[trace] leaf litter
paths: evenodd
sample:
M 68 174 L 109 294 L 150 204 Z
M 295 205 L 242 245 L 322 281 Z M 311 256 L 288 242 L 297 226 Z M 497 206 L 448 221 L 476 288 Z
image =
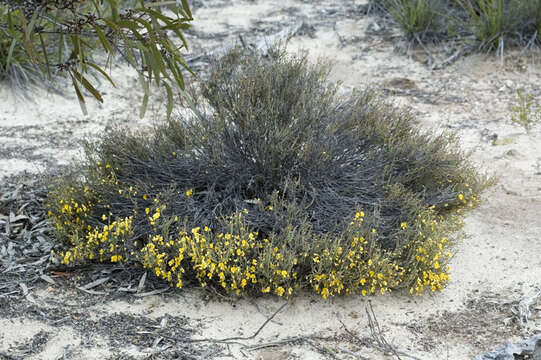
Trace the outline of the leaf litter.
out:
M 38 183 L 0 187 L 0 310 L 0 319 L 15 319 L 20 318 L 37 320 L 53 328 L 70 327 L 87 340 L 87 345 L 97 345 L 98 338 L 104 338 L 116 358 L 125 357 L 121 350 L 134 345 L 148 355 L 160 354 L 160 358 L 167 359 L 171 358 L 198 359 L 210 351 L 217 353 L 221 348 L 212 344 L 196 344 L 189 341 L 195 331 L 187 318 L 182 316 L 164 316 L 157 320 L 146 316 L 123 313 L 106 314 L 93 319 L 87 309 L 91 306 L 132 294 L 137 297 L 160 294 L 170 289 L 154 279 L 147 279 L 144 271 L 127 270 L 118 266 L 98 264 L 80 269 L 57 268 L 49 262 L 50 257 L 52 230 L 47 222 L 45 210 L 41 205 L 46 195 L 46 190 Z M 24 339 L 5 350 L 0 350 L 0 358 L 13 359 L 23 359 L 42 351 L 50 336 L 49 332 L 42 330 L 29 339 Z M 65 291 L 70 288 L 79 290 L 74 301 L 66 301 L 54 290 Z M 46 285 L 55 298 L 42 299 L 34 294 Z

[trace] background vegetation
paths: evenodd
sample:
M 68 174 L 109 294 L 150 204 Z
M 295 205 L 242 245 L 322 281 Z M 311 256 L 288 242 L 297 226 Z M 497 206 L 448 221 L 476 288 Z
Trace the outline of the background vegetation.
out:
M 174 2 L 156 2 L 141 0 L 113 0 L 91 1 L 57 0 L 0 0 L 0 80 L 10 80 L 12 84 L 21 87 L 30 82 L 38 82 L 46 79 L 53 83 L 56 75 L 65 75 L 71 80 L 82 110 L 86 113 L 84 95 L 85 91 L 99 101 L 103 99 L 96 85 L 99 77 L 114 84 L 108 69 L 114 56 L 119 55 L 138 71 L 140 82 L 144 92 L 141 114 L 145 112 L 150 94 L 150 85 L 154 83 L 165 88 L 169 99 L 168 115 L 172 108 L 174 89 L 184 89 L 183 70 L 189 70 L 185 64 L 180 49 L 187 47 L 181 31 L 188 29 L 192 16 L 186 0 L 181 1 L 181 8 Z
M 182 287 L 187 281 L 239 294 L 271 293 L 286 297 L 301 288 L 311 288 L 324 297 L 347 293 L 368 294 L 406 288 L 412 293 L 441 290 L 450 277 L 445 265 L 451 257 L 452 236 L 460 229 L 462 212 L 477 205 L 479 193 L 486 184 L 475 172 L 450 135 L 429 136 L 413 129 L 409 112 L 394 107 L 368 89 L 342 98 L 327 81 L 328 68 L 321 64 L 311 65 L 303 56 L 289 56 L 277 49 L 266 58 L 236 50 L 214 64 L 210 76 L 192 96 L 192 116 L 175 118 L 156 128 L 151 136 L 122 129 L 108 133 L 103 140 L 87 145 L 86 163 L 72 173 L 52 181 L 47 204 L 50 220 L 56 226 L 58 243 L 54 256 L 66 266 L 91 262 L 118 262 L 130 266 L 143 266 L 173 286 Z
M 482 50 L 503 50 L 504 43 L 509 45 L 530 46 L 541 43 L 541 0 L 371 0 L 372 7 L 389 14 L 399 25 L 408 37 L 420 41 L 443 41 L 453 39 L 470 40 Z

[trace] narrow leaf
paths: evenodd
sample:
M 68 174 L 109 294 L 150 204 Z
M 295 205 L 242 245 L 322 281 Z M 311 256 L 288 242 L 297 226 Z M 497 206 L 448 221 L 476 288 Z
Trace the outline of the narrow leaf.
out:
M 85 102 L 84 98 L 80 89 L 77 83 L 77 81 L 76 79 L 70 71 L 70 74 L 75 90 L 79 103 L 81 109 L 84 115 L 88 115 L 88 113 Z
M 9 49 L 7 58 L 6 63 L 6 71 L 9 69 L 13 52 L 17 42 L 15 38 L 13 38 Z
M 189 7 L 188 2 L 187 0 L 181 0 L 182 6 L 184 10 L 187 14 L 189 16 L 190 20 L 193 19 L 193 16 L 191 12 Z
M 88 65 L 93 68 L 100 73 L 111 83 L 113 87 L 117 87 L 116 86 L 113 81 L 106 72 L 97 65 L 91 62 L 87 62 L 87 66 Z
M 149 94 L 147 93 L 145 93 L 143 99 L 143 100 L 140 111 L 140 118 L 143 118 L 146 112 L 148 104 L 149 96 Z
M 99 39 L 105 51 L 109 53 L 113 53 L 113 50 L 110 44 L 102 30 L 97 25 L 93 24 L 91 24 L 91 25 L 98 36 Z
M 167 119 L 170 119 L 171 113 L 172 115 L 173 105 L 173 94 L 172 90 L 170 86 L 167 82 L 164 81 L 163 84 L 166 90 L 167 94 L 167 99 L 168 97 L 167 104 Z
M 75 75 L 77 79 L 79 79 L 82 85 L 101 103 L 103 103 L 103 99 L 101 95 L 97 89 L 81 74 L 76 71 L 77 70 L 72 70 L 72 71 Z
M 42 34 L 40 32 L 39 37 L 42 48 L 43 53 L 45 61 L 46 71 L 49 79 L 51 79 L 50 66 L 50 64 L 48 58 L 46 47 L 43 38 Z

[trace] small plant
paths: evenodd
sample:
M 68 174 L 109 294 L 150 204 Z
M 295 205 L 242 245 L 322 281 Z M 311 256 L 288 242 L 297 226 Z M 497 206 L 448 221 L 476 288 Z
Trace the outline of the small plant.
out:
M 463 28 L 468 29 L 480 43 L 480 48 L 490 50 L 497 50 L 502 51 L 504 41 L 516 44 L 523 45 L 530 43 L 538 36 L 541 22 L 541 0 L 456 0 L 459 7 L 465 10 L 467 14 L 467 18 L 461 20 Z
M 300 289 L 312 289 L 324 298 L 340 294 L 382 294 L 399 288 L 413 293 L 441 290 L 449 280 L 447 264 L 451 256 L 452 235 L 460 229 L 462 213 L 478 204 L 478 195 L 485 185 L 457 147 L 455 138 L 449 135 L 429 136 L 412 128 L 410 114 L 387 103 L 369 89 L 345 97 L 337 96 L 336 86 L 327 83 L 328 68 L 321 64 L 311 65 L 305 56 L 290 56 L 280 50 L 273 51 L 266 57 L 235 50 L 214 64 L 209 78 L 201 84 L 191 116 L 172 119 L 155 129 L 152 134 L 131 133 L 121 129 L 106 134 L 104 139 L 87 146 L 87 163 L 52 182 L 48 200 L 49 218 L 57 231 L 56 260 L 67 266 L 95 262 L 121 262 L 128 266 L 141 265 L 171 285 L 180 288 L 190 281 L 239 295 L 272 294 L 288 297 Z
M 434 40 L 458 40 L 464 42 L 472 36 L 480 49 L 490 51 L 498 50 L 503 56 L 504 45 L 514 45 L 531 47 L 535 43 L 539 44 L 541 37 L 541 0 L 371 0 L 369 7 L 392 16 L 410 40 L 415 40 L 420 43 L 425 39 Z
M 441 5 L 439 1 L 427 0 L 385 0 L 381 1 L 376 1 L 376 6 L 383 9 L 389 13 L 404 31 L 409 38 L 413 39 L 433 36 L 437 29 L 437 22 L 439 18 L 438 13 Z
M 468 22 L 472 32 L 481 43 L 481 47 L 495 48 L 499 46 L 499 42 L 507 29 L 504 28 L 504 18 L 510 14 L 505 13 L 504 0 L 466 0 L 460 2 L 463 8 L 467 10 L 469 17 Z
M 511 120 L 514 123 L 521 126 L 529 133 L 533 125 L 541 120 L 541 109 L 535 107 L 534 102 L 533 96 L 530 94 L 525 94 L 523 90 L 519 89 L 517 92 L 517 101 L 516 105 L 512 105 L 510 109 L 512 113 Z

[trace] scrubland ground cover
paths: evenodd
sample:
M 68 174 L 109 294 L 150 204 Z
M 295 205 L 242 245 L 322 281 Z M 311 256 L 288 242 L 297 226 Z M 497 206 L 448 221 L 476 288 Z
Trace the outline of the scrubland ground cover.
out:
M 64 191 L 72 212 L 77 211 L 70 197 L 84 192 L 84 186 L 105 192 L 86 215 L 92 231 L 80 229 L 81 245 L 91 231 L 101 238 L 122 237 L 137 229 L 149 245 L 149 234 L 163 234 L 163 219 L 174 217 L 169 205 L 178 199 L 202 202 L 201 182 L 190 186 L 191 176 L 175 182 L 178 193 L 160 197 L 160 203 L 168 206 L 158 212 L 150 194 L 162 194 L 170 175 L 157 175 L 159 188 L 134 195 L 134 184 L 146 184 L 134 170 L 136 182 L 125 177 L 118 184 L 94 185 L 107 178 L 113 163 L 100 161 L 117 157 L 119 151 L 110 140 L 111 156 L 104 158 L 100 149 L 104 132 L 123 145 L 133 136 L 110 131 L 111 124 L 121 124 L 143 139 L 143 155 L 131 156 L 134 164 L 146 154 L 162 160 L 170 149 L 153 150 L 164 131 L 136 132 L 150 120 L 136 120 L 142 96 L 135 79 L 120 65 L 114 69 L 130 81 L 117 83 L 117 89 L 107 89 L 104 107 L 88 102 L 89 117 L 80 116 L 76 98 L 66 99 L 35 89 L 37 103 L 12 104 L 7 97 L 0 96 L 0 252 L 0 357 L 53 359 L 64 358 L 98 359 L 141 358 L 281 358 L 326 359 L 332 357 L 388 358 L 392 350 L 427 359 L 470 359 L 507 341 L 518 342 L 539 330 L 539 297 L 528 309 L 524 295 L 539 286 L 539 215 L 540 129 L 533 123 L 528 134 L 510 124 L 512 114 L 533 114 L 539 104 L 541 75 L 533 52 L 521 52 L 507 47 L 502 62 L 480 54 L 461 58 L 434 71 L 414 55 L 421 50 L 413 48 L 411 57 L 395 53 L 404 42 L 380 16 L 366 15 L 366 1 L 314 2 L 287 0 L 282 2 L 234 0 L 194 2 L 196 23 L 185 35 L 195 57 L 220 45 L 242 40 L 249 49 L 254 38 L 287 28 L 302 15 L 305 23 L 290 41 L 290 48 L 309 48 L 311 60 L 321 55 L 333 58 L 331 78 L 345 82 L 338 92 L 370 82 L 392 100 L 412 106 L 409 123 L 414 129 L 454 129 L 461 149 L 472 150 L 471 161 L 499 177 L 499 184 L 484 193 L 482 205 L 465 217 L 465 232 L 470 235 L 451 248 L 451 278 L 444 292 L 411 298 L 403 281 L 404 293 L 375 297 L 350 296 L 321 299 L 306 277 L 301 284 L 309 291 L 291 288 L 297 296 L 284 302 L 289 286 L 279 298 L 274 287 L 269 286 L 274 296 L 238 298 L 221 296 L 225 291 L 216 272 L 203 288 L 190 287 L 189 291 L 175 291 L 162 276 L 151 276 L 157 266 L 145 268 L 141 244 L 128 251 L 94 247 L 94 260 L 80 259 L 79 266 L 60 264 L 69 249 L 76 247 L 66 235 L 58 237 L 50 229 L 41 201 L 46 194 L 27 178 L 41 178 L 34 168 L 46 158 L 47 167 L 55 172 L 90 133 L 99 140 L 88 148 L 95 158 L 75 170 Z M 252 187 L 266 182 L 257 178 L 239 207 L 242 217 L 223 219 L 206 228 L 197 224 L 170 225 L 171 238 L 179 240 L 181 231 L 194 240 L 192 229 L 208 244 L 233 222 L 222 234 L 239 235 L 240 242 L 228 259 L 243 260 L 236 250 L 252 255 L 256 251 L 244 251 L 240 234 L 256 237 L 254 221 L 278 208 L 272 202 L 289 202 L 290 198 L 255 196 Z M 368 242 L 392 248 L 394 238 L 380 237 L 377 214 L 367 205 L 347 211 L 338 209 L 343 221 L 364 218 L 360 232 L 379 230 Z M 205 264 L 184 254 L 183 285 L 202 282 L 192 264 Z M 383 331 L 372 333 L 365 306 L 371 303 Z M 229 289 L 229 293 L 261 294 L 262 286 L 247 281 L 244 290 Z M 54 238 L 65 241 L 54 250 L 59 262 L 49 265 L 49 249 Z M 412 223 L 398 219 L 391 230 L 412 231 Z M 157 240 L 155 250 L 176 257 L 171 248 Z M 278 216 L 258 227 L 280 229 Z M 326 261 L 314 276 L 338 266 Z M 385 154 L 387 145 L 377 145 L 371 155 Z M 129 203 L 133 207 L 117 220 L 118 210 Z M 456 51 L 450 44 L 444 44 L 445 59 Z M 204 260 L 215 254 L 198 244 Z M 147 179 L 164 170 L 152 165 Z M 156 120 L 165 117 L 164 107 L 159 103 Z M 238 166 L 223 178 L 241 176 Z M 204 116 L 215 113 L 214 107 L 206 103 Z M 170 154 L 184 153 L 181 146 L 173 145 Z M 120 189 L 128 192 L 130 198 L 114 195 Z M 240 220 L 246 232 L 233 229 Z M 313 234 L 324 234 L 312 222 Z M 137 201 L 138 215 L 129 221 L 134 209 Z M 435 208 L 446 219 L 450 213 Z M 236 278 L 225 272 L 229 284 Z M 524 317 L 517 309 L 532 311 Z M 366 263 L 373 257 L 363 253 Z M 523 101 L 516 93 L 522 88 Z M 218 13 L 224 22 L 215 22 Z M 392 348 L 380 347 L 386 341 Z M 150 167 L 144 160 L 140 168 Z M 77 223 L 76 217 L 63 215 Z M 19 174 L 10 179 L 4 174 Z M 29 171 L 23 177 L 20 168 Z M 281 281 L 283 272 L 275 275 Z
M 485 185 L 457 146 L 452 135 L 424 135 L 411 126 L 411 115 L 405 110 L 397 109 L 369 89 L 340 97 L 335 87 L 327 82 L 327 69 L 321 64 L 311 65 L 304 56 L 287 55 L 283 50 L 274 50 L 268 58 L 235 49 L 214 64 L 210 76 L 193 95 L 192 116 L 179 117 L 157 127 L 152 134 L 129 133 L 122 129 L 105 134 L 103 139 L 87 146 L 86 163 L 68 176 L 57 179 L 52 183 L 48 203 L 50 219 L 55 226 L 60 245 L 54 254 L 59 262 L 68 266 L 93 262 L 117 262 L 147 268 L 173 286 L 180 287 L 195 280 L 202 286 L 210 286 L 238 294 L 272 293 L 287 297 L 300 288 L 312 288 L 324 298 L 334 295 L 356 293 L 365 295 L 405 288 L 412 293 L 441 290 L 450 279 L 446 266 L 451 256 L 453 239 L 459 229 L 464 211 L 477 205 L 479 193 Z

